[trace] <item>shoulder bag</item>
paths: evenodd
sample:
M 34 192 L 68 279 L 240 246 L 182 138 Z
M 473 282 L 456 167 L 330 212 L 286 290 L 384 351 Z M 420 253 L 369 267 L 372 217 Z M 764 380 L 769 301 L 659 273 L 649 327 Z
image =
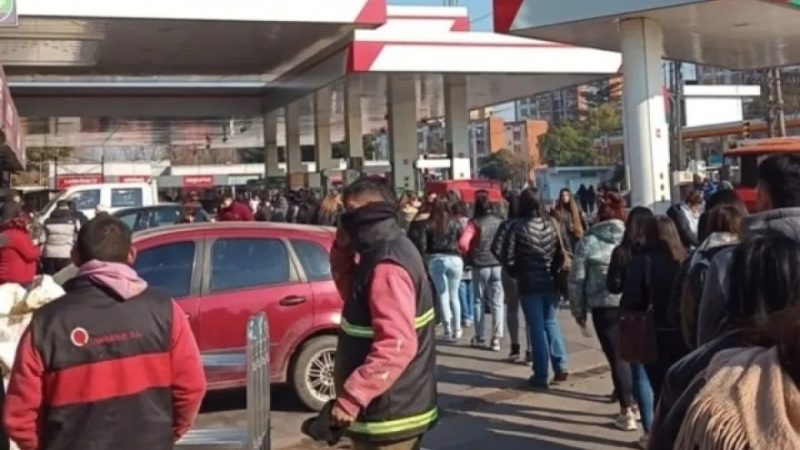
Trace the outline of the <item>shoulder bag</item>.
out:
M 650 281 L 651 277 L 652 263 L 648 257 L 645 275 L 645 283 L 643 295 L 648 299 L 648 308 L 644 311 L 622 311 L 620 316 L 619 337 L 620 354 L 622 359 L 631 363 L 648 364 L 658 362 L 658 354 L 654 311 L 653 294 Z

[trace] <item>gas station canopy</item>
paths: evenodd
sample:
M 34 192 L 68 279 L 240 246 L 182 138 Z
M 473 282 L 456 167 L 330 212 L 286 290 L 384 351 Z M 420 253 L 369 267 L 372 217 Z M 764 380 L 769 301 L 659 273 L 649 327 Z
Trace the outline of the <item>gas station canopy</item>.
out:
M 494 0 L 495 30 L 501 32 L 620 52 L 619 22 L 629 18 L 648 18 L 658 22 L 663 29 L 665 58 L 694 62 L 712 66 L 739 69 L 749 69 L 793 64 L 800 61 L 800 7 L 795 0 L 622 0 L 607 1 L 587 0 L 554 1 L 550 0 Z
M 0 30 L 0 58 L 11 75 L 125 76 L 142 75 L 218 75 L 244 76 L 257 81 L 270 81 L 293 69 L 361 27 L 374 27 L 386 22 L 386 0 L 295 0 L 291 1 L 211 0 L 147 0 L 125 1 L 90 0 L 73 1 L 55 0 L 24 0 L 18 4 L 19 27 Z
M 349 77 L 357 78 L 364 97 L 385 99 L 385 83 L 380 81 L 397 74 L 415 77 L 432 88 L 429 92 L 442 92 L 441 75 L 462 74 L 467 77 L 468 107 L 472 109 L 570 85 L 580 84 L 618 73 L 622 59 L 618 53 L 497 34 L 470 31 L 467 8 L 383 7 L 383 25 L 377 27 L 363 17 L 372 20 L 381 15 L 361 13 L 360 22 L 332 25 L 329 23 L 234 22 L 241 16 L 217 17 L 216 21 L 118 18 L 110 21 L 125 29 L 125 36 L 152 35 L 159 27 L 172 27 L 166 33 L 183 43 L 175 48 L 186 48 L 185 55 L 153 41 L 149 46 L 136 39 L 102 40 L 93 65 L 54 66 L 38 59 L 36 64 L 21 63 L 22 54 L 7 69 L 14 74 L 12 87 L 21 109 L 28 116 L 164 116 L 208 117 L 214 115 L 257 116 L 263 110 L 277 109 L 322 87 Z M 374 0 L 343 0 L 332 9 L 329 1 L 301 0 L 335 12 L 342 17 L 341 5 L 358 2 L 366 12 L 376 9 Z M 276 53 L 302 52 L 295 47 L 326 47 L 313 55 L 298 54 L 283 65 L 273 64 Z M 265 51 L 256 57 L 235 56 L 237 45 L 243 46 L 242 53 Z M 48 41 L 42 33 L 40 46 L 57 45 L 60 41 Z M 209 50 L 226 54 L 217 58 L 204 53 Z M 236 35 L 249 27 L 253 35 Z M 211 37 L 231 34 L 218 42 Z M 29 19 L 24 9 L 21 26 Z M 202 28 L 211 25 L 211 35 Z M 240 63 L 229 58 L 246 58 Z M 302 32 L 304 26 L 315 32 Z M 143 36 L 145 42 L 156 38 Z M 56 16 L 58 8 L 48 13 Z

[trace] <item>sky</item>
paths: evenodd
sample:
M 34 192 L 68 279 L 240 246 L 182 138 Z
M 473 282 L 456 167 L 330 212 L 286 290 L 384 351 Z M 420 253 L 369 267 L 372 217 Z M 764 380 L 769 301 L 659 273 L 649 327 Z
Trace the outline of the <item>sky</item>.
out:
M 471 25 L 473 30 L 482 31 L 492 31 L 492 0 L 458 0 L 459 6 L 464 6 L 468 8 L 472 22 Z M 445 2 L 442 0 L 389 0 L 389 4 L 396 5 L 418 5 L 441 6 Z

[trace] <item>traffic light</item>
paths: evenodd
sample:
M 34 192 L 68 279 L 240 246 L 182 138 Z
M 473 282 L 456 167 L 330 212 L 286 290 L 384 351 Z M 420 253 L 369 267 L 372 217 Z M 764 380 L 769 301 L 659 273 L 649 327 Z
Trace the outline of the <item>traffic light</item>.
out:
M 751 135 L 751 125 L 749 121 L 746 121 L 742 122 L 741 134 L 743 139 L 749 139 Z

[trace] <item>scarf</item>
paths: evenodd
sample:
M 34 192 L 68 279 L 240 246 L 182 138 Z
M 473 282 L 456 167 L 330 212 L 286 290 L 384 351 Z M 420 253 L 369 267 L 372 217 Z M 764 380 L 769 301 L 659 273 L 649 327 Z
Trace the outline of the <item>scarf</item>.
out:
M 107 287 L 113 291 L 124 300 L 128 300 L 139 295 L 146 290 L 148 286 L 147 282 L 139 277 L 135 270 L 126 264 L 106 262 L 97 260 L 92 260 L 82 265 L 79 269 L 78 277 L 86 277 L 96 284 Z
M 707 383 L 691 403 L 678 434 L 674 449 L 733 450 L 761 450 L 800 449 L 800 391 L 794 382 L 781 368 L 776 348 L 753 347 L 749 348 L 736 348 L 722 351 L 713 358 L 705 373 Z
M 389 222 L 390 218 L 393 225 L 399 229 L 396 222 L 397 207 L 394 203 L 386 202 L 371 202 L 355 210 L 344 213 L 341 217 L 341 225 L 353 241 L 358 250 L 372 243 L 387 238 L 383 233 L 377 233 L 373 232 L 374 226 L 382 222 Z

